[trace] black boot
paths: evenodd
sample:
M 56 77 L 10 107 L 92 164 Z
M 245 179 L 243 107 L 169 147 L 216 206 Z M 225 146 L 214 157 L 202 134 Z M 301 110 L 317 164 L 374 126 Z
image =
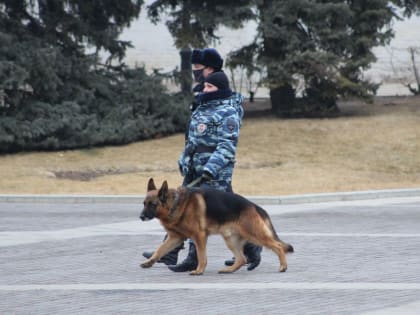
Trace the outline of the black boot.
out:
M 158 260 L 158 263 L 163 263 L 167 265 L 176 265 L 177 263 L 178 258 L 178 254 L 181 249 L 184 249 L 184 244 L 182 243 L 174 249 L 169 252 Z M 148 259 L 152 256 L 154 252 L 147 251 L 142 253 L 143 256 Z M 163 240 L 164 242 L 167 238 L 168 236 L 166 233 Z
M 259 265 L 261 261 L 261 257 L 262 247 L 251 243 L 247 242 L 244 247 L 244 253 L 247 259 L 248 267 L 246 269 L 250 271 L 254 269 Z
M 196 269 L 198 264 L 197 254 L 195 244 L 191 242 L 190 242 L 188 255 L 187 256 L 183 262 L 177 265 L 172 266 L 168 266 L 169 269 L 175 272 L 183 272 L 192 271 Z
M 246 256 L 248 267 L 246 269 L 250 271 L 254 269 L 260 264 L 261 260 L 261 255 L 262 247 L 260 246 L 255 245 L 251 243 L 247 242 L 244 247 L 243 251 L 244 251 L 245 258 Z M 232 258 L 232 259 L 224 261 L 226 266 L 231 266 L 235 263 L 235 258 Z
M 183 244 L 181 244 L 174 249 L 169 252 L 165 255 L 161 257 L 158 261 L 158 263 L 163 263 L 167 265 L 175 265 L 177 264 L 178 256 L 179 251 L 184 248 Z M 153 254 L 155 252 L 143 252 L 142 254 L 145 258 L 149 259 Z
M 225 260 L 224 264 L 227 266 L 231 266 L 233 265 L 235 261 L 235 257 L 232 257 L 232 259 Z

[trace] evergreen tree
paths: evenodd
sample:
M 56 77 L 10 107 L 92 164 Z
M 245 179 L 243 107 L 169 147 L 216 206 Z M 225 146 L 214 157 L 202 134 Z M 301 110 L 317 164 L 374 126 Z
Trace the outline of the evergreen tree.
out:
M 376 86 L 366 81 L 362 74 L 375 60 L 372 50 L 373 47 L 387 43 L 392 37 L 391 21 L 398 16 L 398 12 L 404 15 L 411 15 L 418 7 L 419 1 L 393 1 L 377 0 L 373 1 L 357 0 L 316 0 L 288 0 L 284 1 L 266 0 L 256 0 L 258 23 L 257 35 L 253 43 L 232 53 L 231 62 L 235 65 L 245 65 L 250 72 L 257 70 L 265 72 L 264 83 L 269 87 L 273 112 L 279 115 L 286 116 L 327 114 L 336 111 L 336 99 L 342 96 L 357 96 L 367 98 L 374 94 Z M 296 98 L 299 93 L 303 96 Z
M 1 29 L 4 33 L 15 34 L 19 40 L 24 40 L 31 36 L 60 47 L 67 53 L 71 53 L 90 45 L 98 50 L 103 49 L 110 53 L 111 58 L 117 57 L 121 59 L 124 55 L 125 49 L 130 43 L 118 40 L 119 35 L 125 27 L 129 26 L 132 19 L 138 17 L 143 0 L 123 0 L 119 1 L 103 0 L 86 1 L 82 0 L 0 0 Z
M 168 94 L 161 84 L 161 76 L 157 74 L 147 75 L 144 69 L 127 69 L 120 61 L 129 43 L 120 41 L 117 37 L 133 18 L 138 16 L 142 1 L 123 0 L 119 1 L 105 0 L 86 1 L 78 0 L 0 0 L 0 95 L 0 152 L 39 149 L 65 149 L 97 145 L 126 143 L 139 139 L 145 139 L 158 135 L 169 134 L 183 129 L 187 118 L 187 110 L 180 108 L 175 99 Z M 104 50 L 109 56 L 107 64 L 102 64 L 98 57 L 98 50 Z
M 201 1 L 187 0 L 155 0 L 148 7 L 148 14 L 152 22 L 157 23 L 166 17 L 166 24 L 170 32 L 174 39 L 175 46 L 180 49 L 181 61 L 181 66 L 180 81 L 182 91 L 186 94 L 191 94 L 191 48 L 202 48 L 219 39 L 215 32 L 220 25 L 224 25 L 233 28 L 241 27 L 243 22 L 253 17 L 253 12 L 250 5 L 253 0 L 205 0 Z

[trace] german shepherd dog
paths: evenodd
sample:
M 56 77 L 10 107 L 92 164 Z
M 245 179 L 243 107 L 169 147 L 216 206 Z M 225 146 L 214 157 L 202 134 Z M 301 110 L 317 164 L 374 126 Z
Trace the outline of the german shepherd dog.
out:
M 240 195 L 228 193 L 213 189 L 192 188 L 180 187 L 176 189 L 169 189 L 166 180 L 158 191 L 152 178 L 148 181 L 147 194 L 144 201 L 144 207 L 139 218 L 144 221 L 158 218 L 167 232 L 168 236 L 149 259 L 139 265 L 144 268 L 149 268 L 167 253 L 179 245 L 187 238 L 191 238 L 196 245 L 198 262 L 196 270 L 192 271 L 190 275 L 202 275 L 207 264 L 206 245 L 208 236 L 212 234 L 221 234 L 228 248 L 234 253 L 235 263 L 231 266 L 220 270 L 219 273 L 233 273 L 246 263 L 246 259 L 243 254 L 243 247 L 246 241 L 271 249 L 278 255 L 280 262 L 280 272 L 286 272 L 287 264 L 285 254 L 294 251 L 292 246 L 280 240 L 266 211 Z

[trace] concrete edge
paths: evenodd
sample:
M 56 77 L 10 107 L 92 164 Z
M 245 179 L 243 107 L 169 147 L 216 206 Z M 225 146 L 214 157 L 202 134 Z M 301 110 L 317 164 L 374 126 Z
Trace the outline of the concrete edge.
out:
M 372 199 L 395 198 L 420 197 L 420 188 L 412 189 L 399 189 L 377 190 L 346 192 L 293 195 L 279 196 L 245 196 L 256 204 L 263 205 L 299 204 L 306 203 L 318 203 L 325 202 L 346 201 L 367 200 Z M 19 194 L 0 194 L 0 202 L 5 203 L 142 203 L 145 195 L 41 195 Z

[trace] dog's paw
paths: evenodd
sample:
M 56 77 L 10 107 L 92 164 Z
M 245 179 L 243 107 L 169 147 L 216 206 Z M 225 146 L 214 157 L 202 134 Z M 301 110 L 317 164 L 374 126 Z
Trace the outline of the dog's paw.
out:
M 286 272 L 287 268 L 287 266 L 281 266 L 279 270 L 279 272 Z
M 193 275 L 201 275 L 204 273 L 201 271 L 195 270 L 193 271 L 192 271 L 188 274 Z
M 154 262 L 150 260 L 148 260 L 140 264 L 140 267 L 145 268 L 149 268 L 153 266 Z

